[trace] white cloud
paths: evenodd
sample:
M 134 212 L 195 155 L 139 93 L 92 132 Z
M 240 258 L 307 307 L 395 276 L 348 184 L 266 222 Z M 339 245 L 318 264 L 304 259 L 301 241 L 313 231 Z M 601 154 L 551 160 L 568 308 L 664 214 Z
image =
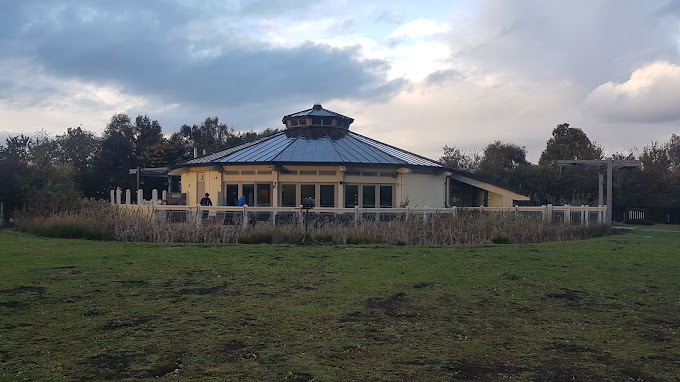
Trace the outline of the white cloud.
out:
M 3 126 L 13 133 L 43 131 L 54 134 L 61 134 L 69 127 L 81 125 L 90 131 L 101 132 L 112 114 L 137 109 L 152 108 L 149 100 L 143 97 L 124 93 L 120 88 L 112 84 L 97 84 L 76 79 L 62 78 L 48 75 L 43 67 L 26 59 L 11 59 L 0 61 L 0 81 L 3 85 L 0 94 L 0 121 L 12 121 L 12 125 Z
M 677 103 L 680 98 L 680 66 L 664 61 L 658 61 L 647 64 L 633 71 L 628 80 L 622 83 L 607 82 L 599 86 L 590 93 L 585 101 L 585 109 L 601 120 L 612 122 L 619 122 L 623 121 L 653 123 L 675 121 L 680 120 L 680 108 Z
M 417 19 L 400 26 L 395 31 L 391 33 L 389 37 L 396 38 L 406 37 L 409 38 L 420 38 L 445 33 L 449 31 L 449 27 L 445 24 L 441 24 L 433 20 Z

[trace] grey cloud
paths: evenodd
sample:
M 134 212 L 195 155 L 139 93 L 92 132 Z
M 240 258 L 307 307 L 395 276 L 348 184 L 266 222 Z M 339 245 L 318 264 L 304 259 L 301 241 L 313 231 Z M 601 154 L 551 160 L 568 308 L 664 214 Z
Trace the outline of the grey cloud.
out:
M 540 0 L 518 1 L 486 1 L 471 26 L 476 36 L 483 36 L 480 42 L 464 44 L 455 36 L 451 43 L 457 51 L 455 59 L 464 59 L 480 66 L 486 71 L 507 73 L 537 79 L 568 79 L 590 87 L 610 80 L 621 81 L 633 70 L 648 61 L 663 59 L 673 61 L 679 58 L 675 37 L 678 23 L 677 13 L 661 12 L 672 3 L 663 0 L 649 1 L 627 1 L 611 0 L 592 2 L 547 2 Z
M 463 79 L 464 75 L 460 71 L 453 69 L 447 70 L 439 70 L 432 73 L 425 78 L 424 83 L 427 86 L 442 86 L 446 84 L 455 80 Z
M 76 78 L 97 83 L 115 83 L 127 92 L 144 95 L 172 103 L 212 105 L 230 104 L 239 105 L 282 98 L 303 96 L 319 99 L 354 97 L 387 97 L 403 84 L 399 81 L 385 82 L 388 63 L 378 60 L 358 61 L 358 47 L 340 49 L 318 44 L 309 43 L 293 48 L 279 48 L 256 42 L 249 42 L 238 30 L 240 21 L 225 11 L 224 18 L 233 21 L 232 29 L 224 28 L 211 34 L 209 19 L 215 9 L 189 8 L 174 3 L 160 2 L 85 3 L 74 2 L 51 6 L 56 3 L 28 2 L 24 7 L 12 3 L 14 15 L 23 22 L 2 26 L 2 34 L 12 36 L 0 42 L 0 47 L 9 50 L 8 54 L 28 56 L 43 66 L 49 74 L 69 78 Z M 199 29 L 198 37 L 189 34 L 188 17 L 192 22 L 191 30 Z M 253 2 L 244 7 L 253 10 L 261 7 L 259 2 Z M 12 45 L 15 39 L 21 39 L 21 48 Z M 276 6 L 284 6 L 291 2 L 278 2 Z M 201 17 L 206 19 L 205 27 L 200 24 Z

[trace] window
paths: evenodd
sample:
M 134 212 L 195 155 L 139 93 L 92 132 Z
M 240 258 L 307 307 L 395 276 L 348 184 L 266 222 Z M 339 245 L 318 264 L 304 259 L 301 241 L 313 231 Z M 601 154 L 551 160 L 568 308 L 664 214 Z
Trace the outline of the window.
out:
M 335 207 L 335 185 L 320 185 L 320 202 L 319 207 Z
M 238 194 L 238 185 L 234 184 L 227 184 L 225 189 L 226 201 L 225 205 L 230 206 L 236 206 L 239 197 Z
M 256 172 L 254 171 L 247 171 L 243 170 L 245 171 L 241 171 L 241 175 L 255 175 Z
M 376 176 L 378 176 L 378 172 L 362 172 L 362 176 L 378 177 Z
M 322 176 L 335 176 L 336 174 L 336 172 L 334 171 L 319 171 L 319 175 Z
M 301 192 L 300 193 L 301 199 L 309 198 L 314 199 L 316 199 L 316 185 L 303 184 L 300 187 Z
M 352 208 L 359 205 L 359 185 L 345 185 L 345 208 Z
M 286 184 L 281 186 L 282 194 L 281 198 L 283 207 L 294 207 L 297 205 L 296 190 L 296 184 Z
M 375 186 L 371 185 L 363 185 L 362 188 L 363 195 L 362 198 L 362 208 L 376 208 L 376 197 Z
M 257 201 L 257 206 L 266 207 L 271 206 L 271 184 L 256 184 L 258 197 Z
M 255 206 L 255 188 L 253 184 L 246 184 L 242 185 L 242 195 L 244 195 L 246 199 L 246 204 L 249 206 Z
M 312 125 L 321 125 L 322 121 L 321 123 L 321 118 L 312 118 Z
M 392 187 L 391 185 L 389 186 L 380 186 L 380 207 L 383 208 L 389 208 L 393 207 L 393 194 Z
M 315 171 L 300 170 L 299 173 L 299 175 L 317 175 L 317 172 Z

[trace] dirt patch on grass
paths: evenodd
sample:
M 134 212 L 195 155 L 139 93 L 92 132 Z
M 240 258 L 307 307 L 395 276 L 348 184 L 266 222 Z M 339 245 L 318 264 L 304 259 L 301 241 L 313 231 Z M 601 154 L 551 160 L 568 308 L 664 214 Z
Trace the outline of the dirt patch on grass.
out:
M 0 302 L 0 308 L 17 309 L 22 309 L 26 308 L 26 305 L 19 301 L 10 301 L 6 302 Z
M 404 306 L 407 302 L 406 293 L 399 293 L 387 298 L 380 298 L 376 297 L 367 299 L 365 303 L 366 308 L 371 309 L 378 309 L 385 310 L 389 311 L 398 309 Z
M 576 290 L 572 290 L 565 288 L 563 288 L 561 293 L 551 293 L 546 296 L 557 299 L 562 299 L 570 301 L 580 301 L 587 297 L 587 293 L 580 291 Z
M 314 380 L 314 377 L 311 375 L 306 373 L 292 372 L 292 371 L 286 376 L 285 381 L 305 382 L 309 382 Z
M 439 286 L 439 284 L 435 282 L 420 282 L 413 284 L 413 287 L 417 289 L 435 287 Z
M 177 376 L 182 363 L 180 354 L 170 354 L 150 360 L 147 353 L 115 352 L 105 353 L 90 357 L 81 363 L 86 368 L 83 376 L 77 376 L 86 379 L 118 380 L 127 379 L 159 378 L 166 377 Z
M 105 353 L 87 358 L 82 364 L 87 368 L 89 376 L 99 379 L 112 380 L 118 380 L 131 377 L 130 372 L 130 364 L 139 357 L 137 355 L 126 353 Z
M 38 286 L 18 286 L 8 289 L 0 290 L 0 295 L 6 295 L 13 296 L 25 294 L 38 295 L 43 295 L 46 290 L 44 287 Z
M 575 344 L 571 344 L 559 342 L 553 342 L 548 344 L 544 349 L 549 351 L 553 351 L 561 353 L 577 354 L 580 353 L 595 353 L 596 351 L 587 347 L 580 346 Z
M 220 354 L 226 362 L 256 361 L 258 361 L 259 357 L 258 352 L 266 348 L 266 345 L 259 343 L 253 344 L 249 344 L 239 340 L 234 340 L 217 347 L 215 354 Z
M 475 381 L 492 381 L 516 377 L 521 373 L 521 371 L 509 368 L 502 365 L 498 365 L 483 363 L 468 359 L 461 359 L 441 368 L 442 370 L 449 373 L 454 380 Z
M 121 329 L 132 328 L 142 326 L 153 319 L 150 317 L 138 317 L 134 318 L 119 320 L 112 320 L 103 325 L 100 329 L 107 330 L 116 330 Z
M 227 283 L 223 283 L 223 284 L 211 287 L 199 288 L 185 288 L 180 290 L 179 293 L 183 295 L 239 295 L 240 292 L 233 290 L 229 288 Z

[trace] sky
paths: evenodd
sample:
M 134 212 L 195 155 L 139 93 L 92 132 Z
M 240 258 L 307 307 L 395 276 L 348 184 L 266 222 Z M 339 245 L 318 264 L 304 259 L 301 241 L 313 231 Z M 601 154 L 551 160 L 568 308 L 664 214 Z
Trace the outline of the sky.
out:
M 536 163 L 554 127 L 564 122 L 581 129 L 609 154 L 668 140 L 672 134 L 680 134 L 680 2 L 661 0 L 531 0 L 475 1 L 267 0 L 130 0 L 104 1 L 72 0 L 0 0 L 0 136 L 45 132 L 56 136 L 77 125 L 100 134 L 114 113 L 141 114 L 159 121 L 168 136 L 183 124 L 198 124 L 208 117 L 218 116 L 220 121 L 240 131 L 282 128 L 282 116 L 310 108 L 315 103 L 355 119 L 350 130 L 437 160 L 445 144 L 474 152 L 497 140 L 526 147 L 529 160 Z

